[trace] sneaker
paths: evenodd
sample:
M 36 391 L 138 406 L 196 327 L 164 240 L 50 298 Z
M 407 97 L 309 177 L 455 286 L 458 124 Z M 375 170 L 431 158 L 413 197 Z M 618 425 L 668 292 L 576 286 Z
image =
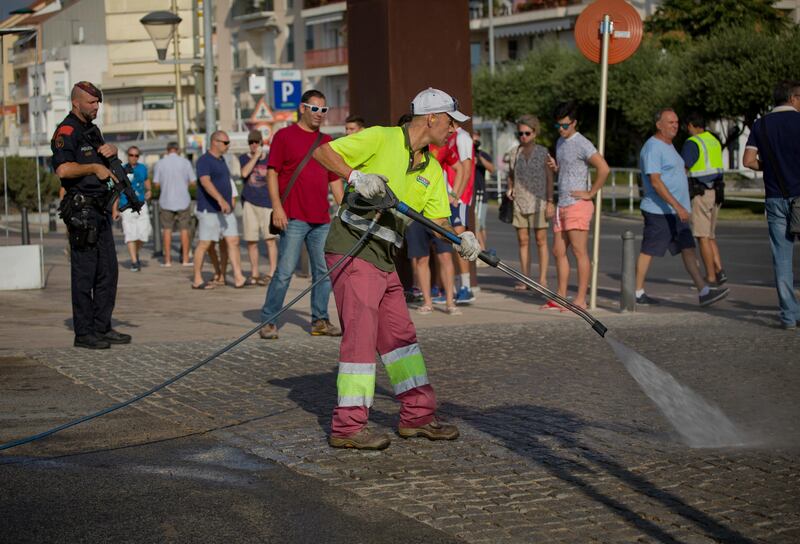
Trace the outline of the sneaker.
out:
M 458 290 L 455 299 L 455 304 L 468 304 L 475 300 L 475 296 L 469 287 L 463 286 Z
M 442 424 L 435 419 L 429 423 L 420 427 L 398 427 L 398 433 L 402 438 L 423 437 L 432 440 L 453 440 L 459 437 L 459 431 L 457 427 L 453 425 Z
M 784 322 L 781 322 L 781 328 L 785 330 L 788 330 L 792 331 L 797 330 L 797 322 L 792 322 L 788 323 Z
M 341 330 L 335 326 L 327 319 L 323 320 L 321 319 L 313 322 L 310 334 L 314 336 L 331 336 L 335 337 L 342 336 Z
M 365 428 L 356 433 L 345 437 L 341 437 L 329 436 L 329 446 L 336 448 L 346 448 L 370 450 L 382 450 L 386 448 L 390 445 L 391 441 L 387 435 L 374 433 Z
M 267 324 L 259 330 L 259 335 L 261 339 L 278 339 L 278 333 L 276 325 L 272 324 Z
M 74 347 L 81 347 L 89 349 L 106 349 L 110 348 L 110 343 L 93 335 L 84 335 L 80 336 L 76 336 L 74 340 Z
M 443 295 L 439 295 L 441 296 L 436 296 L 432 298 L 432 302 L 437 305 L 446 304 L 447 301 L 445 296 Z
M 111 329 L 103 334 L 99 335 L 100 339 L 104 340 L 110 344 L 127 344 L 131 343 L 132 336 L 127 334 L 121 333 L 113 329 Z
M 728 276 L 725 272 L 724 270 L 720 269 L 720 270 L 717 274 L 717 281 L 715 281 L 713 285 L 709 282 L 708 286 L 714 287 L 718 287 L 728 281 Z
M 132 262 L 130 266 L 130 271 L 133 272 L 139 272 L 140 270 L 140 264 L 137 260 L 136 262 Z
M 648 296 L 645 292 L 640 296 L 636 296 L 635 302 L 639 305 L 655 305 L 660 303 L 660 301 Z
M 707 294 L 699 297 L 699 303 L 701 307 L 708 306 L 716 302 L 725 298 L 729 293 L 729 289 L 725 288 L 710 288 Z
M 431 296 L 435 298 L 437 297 L 444 296 L 444 292 L 441 290 L 436 286 L 432 286 L 431 291 Z

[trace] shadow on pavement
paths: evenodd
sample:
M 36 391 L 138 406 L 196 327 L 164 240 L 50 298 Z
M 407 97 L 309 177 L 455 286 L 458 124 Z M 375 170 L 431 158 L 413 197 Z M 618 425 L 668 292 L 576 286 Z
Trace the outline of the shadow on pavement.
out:
M 288 390 L 288 398 L 296 403 L 299 407 L 307 412 L 316 416 L 320 429 L 327 435 L 330 430 L 330 422 L 336 400 L 337 384 L 337 369 L 330 372 L 321 374 L 312 374 L 282 379 L 269 380 L 268 383 Z M 381 426 L 392 428 L 395 424 L 398 416 L 377 409 L 373 406 L 370 410 L 369 420 Z M 393 398 L 392 392 L 376 384 L 375 397 L 382 397 Z
M 446 402 L 441 409 L 449 415 L 462 419 L 478 430 L 497 438 L 511 451 L 532 461 L 591 500 L 596 501 L 645 534 L 661 543 L 676 543 L 680 542 L 663 528 L 633 511 L 620 500 L 605 494 L 580 475 L 595 474 L 601 471 L 614 477 L 626 486 L 650 499 L 661 503 L 663 507 L 686 519 L 713 539 L 726 542 L 752 542 L 743 535 L 715 520 L 709 515 L 688 504 L 675 494 L 659 488 L 645 478 L 630 471 L 609 456 L 595 449 L 580 439 L 579 433 L 585 428 L 599 426 L 584 420 L 574 413 L 555 408 L 529 405 L 513 405 L 481 410 Z M 558 449 L 562 448 L 571 454 L 571 459 L 551 446 L 554 440 Z

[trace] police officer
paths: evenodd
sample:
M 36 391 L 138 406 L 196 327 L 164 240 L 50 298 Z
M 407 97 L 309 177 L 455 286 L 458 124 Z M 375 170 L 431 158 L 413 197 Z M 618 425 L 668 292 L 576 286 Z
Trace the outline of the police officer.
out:
M 61 215 L 68 227 L 71 251 L 71 278 L 73 321 L 75 335 L 74 346 L 92 349 L 107 349 L 112 344 L 130 344 L 131 336 L 111 329 L 111 317 L 115 303 L 118 275 L 118 266 L 111 224 L 111 215 L 106 206 L 111 195 L 108 180 L 113 177 L 104 159 L 117 156 L 117 148 L 111 144 L 92 145 L 91 133 L 97 129 L 92 122 L 96 117 L 102 97 L 101 91 L 90 82 L 82 81 L 75 84 L 71 93 L 72 110 L 56 129 L 51 142 L 52 165 L 66 192 L 62 202 Z
M 681 152 L 689 180 L 691 200 L 691 219 L 693 235 L 697 238 L 709 285 L 716 286 L 724 284 L 728 279 L 723 269 L 721 258 L 715 235 L 718 215 L 724 196 L 722 148 L 718 139 L 706 129 L 706 122 L 702 115 L 693 111 L 687 117 L 687 130 L 690 136 L 685 142 Z

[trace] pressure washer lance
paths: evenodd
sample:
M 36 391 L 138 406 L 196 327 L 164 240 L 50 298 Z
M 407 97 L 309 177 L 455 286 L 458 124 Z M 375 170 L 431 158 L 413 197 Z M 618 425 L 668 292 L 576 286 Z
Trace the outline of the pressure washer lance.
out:
M 452 244 L 460 245 L 461 241 L 458 235 L 451 232 L 412 209 L 405 203 L 398 199 L 387 185 L 385 195 L 377 197 L 366 199 L 354 192 L 347 193 L 347 203 L 350 208 L 363 211 L 374 210 L 382 210 L 393 208 L 429 229 L 441 235 Z M 485 263 L 503 272 L 530 287 L 547 298 L 556 302 L 579 316 L 589 323 L 594 331 L 598 333 L 601 337 L 605 337 L 608 328 L 584 309 L 577 306 L 565 298 L 539 284 L 533 280 L 503 263 L 497 256 L 481 251 L 478 257 Z

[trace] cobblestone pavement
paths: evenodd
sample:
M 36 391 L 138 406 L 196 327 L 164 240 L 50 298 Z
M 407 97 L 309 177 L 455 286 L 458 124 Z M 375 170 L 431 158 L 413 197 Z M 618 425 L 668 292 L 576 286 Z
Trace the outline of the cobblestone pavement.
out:
M 325 439 L 334 402 L 338 339 L 297 337 L 268 342 L 252 338 L 212 363 L 135 406 L 147 413 L 197 429 L 211 429 L 220 440 L 381 504 L 469 542 L 800 542 L 800 425 L 799 334 L 778 330 L 765 319 L 735 319 L 735 313 L 711 316 L 697 312 L 678 312 L 671 314 L 603 317 L 613 334 L 719 406 L 745 432 L 750 446 L 730 449 L 689 449 L 614 357 L 609 347 L 579 319 L 533 323 L 476 325 L 466 328 L 428 328 L 420 331 L 420 340 L 444 418 L 461 426 L 462 438 L 450 443 L 395 439 L 388 450 L 369 453 L 329 449 Z M 213 352 L 225 342 L 162 342 L 115 347 L 110 354 L 71 349 L 24 350 L 65 375 L 119 401 L 146 390 Z M 375 427 L 391 431 L 396 424 L 397 407 L 385 374 L 381 370 L 371 419 Z

